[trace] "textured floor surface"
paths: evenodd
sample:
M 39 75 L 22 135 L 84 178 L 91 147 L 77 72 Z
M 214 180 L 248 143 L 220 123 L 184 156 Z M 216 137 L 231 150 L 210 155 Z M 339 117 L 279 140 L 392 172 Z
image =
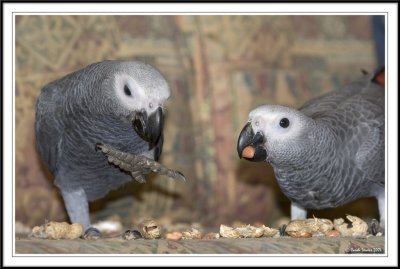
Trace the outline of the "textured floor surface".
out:
M 383 254 L 385 245 L 385 237 L 371 237 L 366 239 L 346 238 L 305 238 L 297 239 L 286 237 L 282 238 L 231 239 L 197 240 L 187 240 L 173 241 L 161 239 L 159 240 L 135 240 L 127 241 L 119 238 L 96 240 L 98 241 L 87 241 L 79 239 L 75 240 L 51 240 L 33 239 L 25 238 L 16 240 L 15 249 L 17 254 Z

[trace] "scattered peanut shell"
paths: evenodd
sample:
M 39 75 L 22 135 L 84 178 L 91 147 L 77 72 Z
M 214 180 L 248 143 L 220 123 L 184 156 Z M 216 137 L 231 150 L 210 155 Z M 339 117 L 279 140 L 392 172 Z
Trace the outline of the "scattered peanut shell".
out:
M 220 225 L 220 234 L 222 237 L 231 238 L 255 238 L 262 237 L 264 233 L 264 228 L 262 227 L 256 227 L 249 225 L 244 226 L 244 225 L 235 228 L 224 225 Z
M 202 238 L 203 239 L 216 239 L 220 238 L 220 234 L 216 233 L 209 233 L 205 234 Z
M 253 226 L 249 225 L 245 226 L 237 227 L 235 230 L 239 232 L 240 237 L 245 238 L 257 238 L 263 236 L 264 232 L 264 228 L 261 227 L 257 228 Z
M 175 232 L 181 232 L 191 230 L 193 227 L 201 232 L 203 231 L 203 228 L 201 224 L 196 222 L 189 223 L 185 222 L 171 223 L 173 221 L 168 221 L 165 217 L 161 220 L 163 221 L 159 220 L 160 223 L 163 223 L 163 229 L 165 229 L 165 231 L 170 233 Z M 184 212 L 183 215 L 186 215 L 187 213 L 188 212 Z M 176 215 L 180 215 L 182 213 L 180 212 Z
M 303 220 L 295 220 L 290 222 L 287 226 L 285 231 L 289 236 L 297 238 L 305 238 L 314 236 L 319 237 L 323 236 L 329 231 L 333 229 L 333 224 L 330 220 L 326 219 L 320 219 L 316 217 Z
M 65 222 L 48 222 L 41 226 L 35 226 L 32 230 L 31 237 L 47 239 L 74 239 L 78 238 L 82 235 L 83 231 L 83 225 L 78 223 L 72 224 Z
M 244 148 L 242 152 L 242 156 L 246 158 L 250 158 L 249 159 L 254 157 L 255 153 L 255 148 L 251 146 L 248 146 Z
M 318 218 L 314 217 L 315 218 L 309 218 L 305 220 L 305 225 L 309 227 L 313 235 L 316 234 L 322 233 L 324 234 L 329 231 L 333 229 L 333 224 L 331 220 L 327 219 Z
M 45 232 L 47 236 L 47 238 L 52 239 L 59 239 L 64 238 L 64 235 L 68 233 L 70 224 L 69 224 L 65 222 L 58 223 L 54 222 L 50 222 L 46 224 L 45 225 Z
M 79 223 L 69 224 L 65 222 L 61 223 L 51 222 L 47 225 L 46 230 L 46 232 L 50 238 L 58 239 L 59 238 L 71 239 L 75 239 L 80 237 L 84 231 L 83 225 Z
M 273 237 L 277 235 L 279 235 L 279 230 L 274 228 L 266 227 L 268 226 L 263 225 L 262 227 L 264 231 L 263 232 L 263 236 L 266 237 Z
M 285 232 L 291 237 L 297 238 L 310 237 L 312 236 L 311 229 L 305 224 L 305 220 L 294 220 L 290 222 L 289 222 L 286 228 Z
M 145 219 L 145 220 L 141 222 L 138 226 L 140 232 L 143 236 L 144 238 L 149 239 L 156 239 L 161 238 L 162 232 L 162 230 L 159 224 L 153 219 Z
M 32 228 L 32 232 L 29 235 L 29 237 L 39 238 L 46 239 L 47 237 L 47 233 L 46 235 L 44 225 L 40 226 L 36 226 Z
M 182 235 L 183 236 L 181 232 L 169 232 L 171 233 L 167 233 L 165 236 L 165 239 L 170 240 L 178 240 L 182 239 Z
M 326 234 L 319 231 L 318 231 L 314 233 L 312 233 L 312 237 L 325 237 L 326 235 Z
M 340 232 L 337 230 L 331 230 L 327 232 L 324 234 L 328 237 L 338 237 L 340 236 Z
M 295 238 L 309 238 L 313 236 L 312 233 L 306 232 L 298 232 L 296 233 L 292 233 L 290 236 L 290 237 Z
M 352 223 L 352 227 L 350 228 L 349 229 L 348 225 L 342 218 L 334 220 L 334 228 L 340 232 L 342 236 L 344 236 L 363 237 L 367 235 L 368 228 L 368 224 L 366 222 L 359 218 L 355 216 L 347 215 L 346 218 Z
M 222 237 L 229 238 L 238 238 L 240 237 L 240 233 L 238 231 L 231 227 L 225 225 L 221 225 L 220 228 L 220 232 L 219 232 Z
M 182 232 L 182 239 L 201 239 L 202 237 L 202 236 L 199 230 L 198 230 L 194 228 L 193 228 L 189 231 Z

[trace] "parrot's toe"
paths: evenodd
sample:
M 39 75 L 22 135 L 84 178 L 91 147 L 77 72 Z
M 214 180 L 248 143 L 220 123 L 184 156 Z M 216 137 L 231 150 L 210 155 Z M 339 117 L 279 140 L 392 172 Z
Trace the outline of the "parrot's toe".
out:
M 141 233 L 137 230 L 131 229 L 127 230 L 123 233 L 123 236 L 122 234 L 123 239 L 128 240 L 142 239 L 143 237 Z
M 375 236 L 379 233 L 382 233 L 382 235 L 384 231 L 383 230 L 380 226 L 380 224 L 378 220 L 374 219 L 373 219 L 369 222 L 368 227 L 369 225 L 368 229 L 368 233 L 369 233 Z
M 102 237 L 102 236 L 101 232 L 98 229 L 91 227 L 87 229 L 83 235 L 82 238 L 86 240 L 96 240 Z
M 281 237 L 286 235 L 286 230 L 287 226 L 288 225 L 284 224 L 280 227 L 279 228 L 279 233 Z
M 104 145 L 101 143 L 96 143 L 95 146 L 95 151 L 101 150 L 101 147 Z

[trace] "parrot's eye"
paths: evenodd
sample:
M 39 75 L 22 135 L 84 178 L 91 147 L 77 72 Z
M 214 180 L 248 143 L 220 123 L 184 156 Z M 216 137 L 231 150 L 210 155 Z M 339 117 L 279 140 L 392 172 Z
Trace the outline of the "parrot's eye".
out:
M 290 123 L 288 119 L 286 118 L 282 118 L 280 121 L 279 125 L 284 128 L 287 128 L 288 127 Z
M 131 91 L 127 85 L 124 86 L 124 91 L 127 96 L 131 96 L 132 95 Z

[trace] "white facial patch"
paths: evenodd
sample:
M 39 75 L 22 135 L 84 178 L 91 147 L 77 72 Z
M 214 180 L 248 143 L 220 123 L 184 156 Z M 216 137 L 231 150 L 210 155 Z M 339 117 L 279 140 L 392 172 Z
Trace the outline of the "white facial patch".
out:
M 249 117 L 254 133 L 261 132 L 265 136 L 267 141 L 272 140 L 283 140 L 289 137 L 296 137 L 299 132 L 300 134 L 301 126 L 301 121 L 297 114 L 299 112 L 295 110 L 285 107 L 281 106 L 261 106 L 250 112 Z M 288 125 L 284 124 L 288 122 Z
M 150 91 L 143 88 L 135 79 L 130 76 L 126 74 L 116 74 L 114 81 L 114 91 L 116 95 L 122 106 L 131 111 L 136 111 L 145 110 L 149 114 L 155 111 L 158 107 L 162 107 L 166 99 L 163 95 L 161 98 L 149 94 Z
M 143 98 L 143 91 L 139 85 L 129 76 L 125 74 L 119 74 L 115 76 L 114 85 L 114 90 L 119 100 L 123 106 L 129 110 L 136 110 L 140 109 L 139 103 L 138 101 Z

